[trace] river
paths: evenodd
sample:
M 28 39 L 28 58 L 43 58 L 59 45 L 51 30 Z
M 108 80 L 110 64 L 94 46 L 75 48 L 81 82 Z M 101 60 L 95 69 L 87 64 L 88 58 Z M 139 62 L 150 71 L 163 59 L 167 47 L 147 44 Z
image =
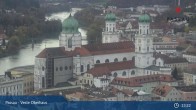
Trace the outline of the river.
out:
M 6 70 L 16 67 L 20 66 L 33 65 L 34 65 L 34 62 L 35 56 L 45 48 L 52 47 L 58 47 L 59 45 L 58 37 L 54 38 L 47 38 L 43 40 L 42 41 L 42 42 L 37 43 L 34 45 L 34 49 L 32 49 L 32 45 L 30 44 L 29 44 L 23 47 L 25 48 L 20 49 L 20 50 L 17 54 L 1 58 L 0 59 L 0 75 L 3 75 Z M 62 21 L 70 15 L 70 13 L 73 15 L 78 11 L 82 9 L 77 8 L 73 8 L 71 12 L 64 12 L 56 13 L 49 15 L 51 16 L 46 16 L 46 20 L 56 19 L 60 19 Z M 79 30 L 84 38 L 81 39 L 86 39 L 86 30 L 80 28 Z M 83 40 L 82 43 L 83 44 L 87 44 L 86 40 Z

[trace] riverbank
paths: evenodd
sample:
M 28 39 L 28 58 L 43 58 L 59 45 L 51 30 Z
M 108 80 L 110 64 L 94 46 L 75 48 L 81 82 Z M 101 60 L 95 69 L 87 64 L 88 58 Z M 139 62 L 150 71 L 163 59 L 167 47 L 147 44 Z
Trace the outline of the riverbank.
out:
M 1 53 L 0 54 L 0 58 L 1 58 L 13 55 L 17 54 L 20 50 L 24 48 L 28 45 L 30 45 L 28 44 L 32 45 L 32 49 L 33 49 L 35 44 L 40 43 L 45 39 L 55 38 L 59 38 L 58 37 L 60 33 L 55 33 L 53 34 L 46 34 L 40 37 L 34 38 L 35 39 L 30 39 L 22 44 L 23 45 L 19 45 L 21 46 L 16 50 L 10 52 L 6 50 L 5 50 Z

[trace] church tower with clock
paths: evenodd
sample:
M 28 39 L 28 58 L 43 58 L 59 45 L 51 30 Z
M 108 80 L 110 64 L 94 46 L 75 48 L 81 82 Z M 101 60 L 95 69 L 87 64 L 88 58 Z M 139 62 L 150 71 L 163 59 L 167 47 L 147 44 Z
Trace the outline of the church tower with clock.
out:
M 139 17 L 139 32 L 137 36 L 136 34 L 135 41 L 135 66 L 138 68 L 143 69 L 148 67 L 152 65 L 153 65 L 154 58 L 153 57 L 153 38 L 150 33 L 150 22 L 151 20 L 149 16 L 150 15 L 144 14 Z

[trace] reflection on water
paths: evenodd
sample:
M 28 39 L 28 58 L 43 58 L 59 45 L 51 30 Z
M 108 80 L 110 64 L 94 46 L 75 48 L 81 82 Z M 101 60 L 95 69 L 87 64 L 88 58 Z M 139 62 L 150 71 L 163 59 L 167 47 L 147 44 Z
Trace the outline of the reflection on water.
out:
M 11 56 L 3 57 L 5 58 L 0 58 L 0 75 L 4 74 L 5 71 L 11 68 L 17 67 L 19 66 L 32 65 L 34 64 L 34 60 L 35 56 L 45 48 L 52 47 L 58 47 L 59 45 L 58 37 L 56 38 L 51 38 L 45 39 L 41 42 L 37 43 L 34 45 L 34 49 L 32 49 L 32 45 L 30 44 L 27 45 L 23 48 L 16 54 Z M 60 12 L 62 13 L 57 13 L 50 15 L 52 16 L 47 16 L 46 19 L 60 19 L 62 21 L 69 16 L 70 13 L 68 12 Z M 82 29 L 79 29 L 83 37 L 83 38 L 81 39 L 86 39 L 86 31 Z M 82 9 L 74 8 L 71 13 L 73 14 L 77 11 Z M 82 44 L 86 44 L 88 43 L 84 40 L 82 42 Z

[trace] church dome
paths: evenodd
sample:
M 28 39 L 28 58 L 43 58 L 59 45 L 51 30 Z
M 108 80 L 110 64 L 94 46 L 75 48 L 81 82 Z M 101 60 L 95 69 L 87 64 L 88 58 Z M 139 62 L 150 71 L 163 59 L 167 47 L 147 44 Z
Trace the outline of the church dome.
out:
M 66 19 L 64 20 L 62 24 L 63 32 L 68 33 L 74 33 L 78 32 L 78 29 L 79 25 L 77 20 L 72 16 L 71 17 L 71 13 L 70 16 Z
M 108 13 L 107 15 L 106 13 L 105 20 L 110 21 L 115 21 L 116 19 L 116 17 L 114 13 Z
M 151 20 L 149 15 L 148 14 L 144 14 L 139 17 L 139 22 L 150 22 Z

